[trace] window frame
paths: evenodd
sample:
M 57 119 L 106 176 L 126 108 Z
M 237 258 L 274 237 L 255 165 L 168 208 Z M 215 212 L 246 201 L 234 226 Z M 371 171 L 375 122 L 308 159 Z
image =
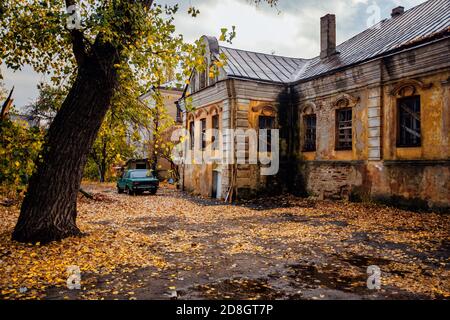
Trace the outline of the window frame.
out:
M 304 126 L 302 143 L 303 141 L 302 151 L 305 152 L 315 152 L 317 149 L 317 115 L 315 114 L 307 114 L 303 115 L 303 124 Z M 308 124 L 308 119 L 314 119 L 314 128 L 313 135 L 314 137 L 313 146 L 309 147 L 309 144 L 307 144 L 308 130 L 310 130 Z
M 212 127 L 213 131 L 214 129 L 218 131 L 220 130 L 220 119 L 219 114 L 216 114 L 211 117 Z M 215 151 L 219 150 L 219 141 L 218 137 L 216 137 L 215 138 L 214 133 L 211 138 L 212 140 L 212 149 Z M 217 123 L 215 123 L 216 121 L 214 120 L 217 120 Z
M 190 121 L 188 126 L 189 126 L 190 144 L 190 150 L 194 150 L 195 146 L 195 122 L 196 121 L 192 120 Z
M 202 118 L 201 120 L 200 118 L 200 134 L 201 140 L 200 149 L 201 151 L 205 151 L 207 146 L 207 138 L 206 134 L 207 128 L 207 120 L 206 118 Z
M 267 139 L 266 143 L 267 147 L 266 153 L 271 153 L 272 151 L 272 147 L 271 143 L 272 139 L 271 132 L 270 130 L 275 129 L 275 120 L 276 120 L 274 116 L 259 115 L 258 118 L 258 152 L 261 152 L 260 147 L 261 140 L 259 135 L 259 131 L 264 129 L 269 130 L 267 133 Z M 271 124 L 270 128 L 266 127 L 262 128 L 261 125 L 261 120 L 264 119 L 266 120 L 270 118 Z
M 344 107 L 346 108 L 342 108 L 336 109 L 335 116 L 335 150 L 338 151 L 349 151 L 353 150 L 353 108 L 349 107 Z M 350 121 L 351 123 L 351 128 L 350 126 L 351 134 L 350 146 L 344 145 L 343 146 L 344 141 L 341 141 L 340 137 L 341 135 L 341 130 L 348 130 L 349 127 L 345 127 L 341 128 L 340 125 L 341 122 L 348 122 Z M 340 119 L 340 114 L 343 112 L 350 112 L 351 118 L 350 116 L 350 120 L 346 120 L 342 121 Z
M 416 148 L 421 147 L 423 142 L 422 131 L 421 107 L 421 102 L 420 95 L 413 95 L 411 96 L 402 97 L 396 99 L 396 107 L 397 117 L 396 121 L 397 125 L 397 142 L 396 144 L 398 148 Z M 417 103 L 418 109 L 418 123 L 419 121 L 418 129 L 419 137 L 418 142 L 414 143 L 410 142 L 411 143 L 402 142 L 402 113 L 401 106 L 402 102 L 409 100 L 414 100 L 414 103 Z

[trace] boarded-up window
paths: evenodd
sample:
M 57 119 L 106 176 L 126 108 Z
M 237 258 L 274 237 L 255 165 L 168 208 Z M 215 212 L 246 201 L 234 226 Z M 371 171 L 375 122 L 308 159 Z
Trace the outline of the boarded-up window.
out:
M 336 111 L 336 150 L 352 150 L 352 108 L 344 108 L 344 109 L 340 109 Z
M 219 148 L 219 141 L 218 136 L 213 136 L 219 134 L 219 115 L 214 115 L 212 118 L 212 127 L 214 130 L 212 139 L 213 143 L 213 150 L 218 150 Z
M 267 130 L 267 134 L 266 139 L 263 139 L 260 132 L 260 136 L 259 139 L 260 143 L 264 143 L 267 147 L 267 152 L 271 152 L 272 151 L 271 144 L 271 129 L 275 129 L 275 121 L 274 117 L 266 116 L 260 116 L 259 119 L 259 129 L 262 130 Z M 258 149 L 261 151 L 261 148 Z
M 303 151 L 315 151 L 316 149 L 316 115 L 312 114 L 314 115 L 305 115 L 304 118 L 304 142 Z
M 399 123 L 398 146 L 401 147 L 416 147 L 421 145 L 421 133 L 420 110 L 420 96 L 412 96 L 414 97 L 409 97 L 398 99 L 398 115 Z
M 201 119 L 201 149 L 204 150 L 206 149 L 207 140 L 206 133 L 206 119 Z
M 190 149 L 192 150 L 194 149 L 195 141 L 195 130 L 194 121 L 191 121 L 189 124 L 190 143 Z

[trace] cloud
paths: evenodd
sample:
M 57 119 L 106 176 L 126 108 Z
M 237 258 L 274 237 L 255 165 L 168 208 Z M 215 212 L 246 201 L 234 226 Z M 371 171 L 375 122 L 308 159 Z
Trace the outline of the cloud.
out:
M 172 5 L 180 2 L 180 9 L 175 18 L 176 31 L 184 36 L 185 40 L 191 42 L 204 35 L 211 35 L 218 36 L 222 27 L 236 26 L 237 36 L 233 42 L 232 47 L 253 51 L 296 57 L 310 58 L 319 55 L 320 27 L 320 17 L 328 13 L 336 13 L 337 23 L 337 42 L 341 43 L 368 27 L 367 23 L 370 16 L 367 12 L 368 7 L 375 4 L 380 8 L 381 14 L 380 18 L 388 18 L 393 7 L 401 5 L 407 9 L 425 1 L 419 0 L 331 0 L 324 1 L 308 0 L 279 0 L 278 10 L 262 3 L 256 7 L 251 0 L 160 0 L 156 3 Z M 35 73 L 27 66 L 23 71 L 14 73 L 3 68 L 3 73 L 8 87 L 16 86 L 16 102 L 18 106 L 26 105 L 37 96 L 36 84 L 43 78 Z M 195 19 L 187 14 L 187 9 L 191 4 L 201 11 Z
M 14 104 L 18 107 L 23 110 L 23 107 L 31 103 L 38 95 L 37 86 L 39 82 L 45 81 L 45 77 L 33 71 L 33 70 L 30 66 L 26 66 L 19 71 L 14 72 L 13 70 L 5 68 L 7 67 L 3 65 L 1 67 L 1 72 L 4 78 L 4 82 L 6 87 L 9 92 L 13 86 L 15 87 L 13 96 L 14 100 Z

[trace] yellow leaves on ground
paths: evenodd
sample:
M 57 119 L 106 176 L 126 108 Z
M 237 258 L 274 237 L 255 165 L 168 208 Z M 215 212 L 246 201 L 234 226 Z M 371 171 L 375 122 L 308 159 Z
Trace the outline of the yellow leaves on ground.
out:
M 223 271 L 225 262 L 233 274 L 243 267 L 238 261 L 246 261 L 244 270 L 254 273 L 270 265 L 283 265 L 319 259 L 324 263 L 316 268 L 331 272 L 336 282 L 349 281 L 348 287 L 365 287 L 366 267 L 371 264 L 381 265 L 384 286 L 427 296 L 450 297 L 450 284 L 448 270 L 449 260 L 445 245 L 449 240 L 450 217 L 431 213 L 421 214 L 372 205 L 331 202 L 313 202 L 288 196 L 239 205 L 231 205 L 187 196 L 163 186 L 156 196 L 131 196 L 115 194 L 113 184 L 90 184 L 83 187 L 94 192 L 96 201 L 81 199 L 78 204 L 79 213 L 78 226 L 87 235 L 82 238 L 71 238 L 44 246 L 19 244 L 11 241 L 10 236 L 18 215 L 18 208 L 0 208 L 0 297 L 33 299 L 46 297 L 49 288 L 65 288 L 67 279 L 67 267 L 75 265 L 80 267 L 83 279 L 90 274 L 92 281 L 82 282 L 84 299 L 137 299 L 143 291 L 148 292 L 157 281 L 163 281 L 164 290 L 174 296 L 187 277 L 203 276 L 207 278 Z M 127 279 L 135 272 L 141 271 L 149 267 L 145 274 L 133 279 Z M 59 298 L 78 298 L 62 292 Z M 103 279 L 104 285 L 96 289 L 98 279 Z M 249 268 L 251 263 L 256 263 L 256 271 Z M 300 282 L 309 281 L 303 277 Z
M 67 268 L 73 265 L 79 266 L 82 273 L 108 274 L 123 266 L 127 266 L 127 271 L 153 265 L 158 268 L 164 268 L 166 264 L 163 259 L 152 250 L 152 243 L 147 235 L 120 228 L 108 228 L 96 223 L 102 217 L 114 216 L 114 212 L 98 212 L 79 217 L 79 227 L 88 235 L 81 238 L 71 238 L 44 246 L 20 244 L 11 241 L 11 233 L 17 214 L 18 209 L 8 209 L 2 208 L 0 213 L 2 222 L 0 240 L 0 281 L 1 295 L 5 298 L 42 298 L 46 288 L 55 286 L 60 287 L 66 286 L 66 282 L 68 277 Z M 25 292 L 21 293 L 19 288 L 27 288 Z

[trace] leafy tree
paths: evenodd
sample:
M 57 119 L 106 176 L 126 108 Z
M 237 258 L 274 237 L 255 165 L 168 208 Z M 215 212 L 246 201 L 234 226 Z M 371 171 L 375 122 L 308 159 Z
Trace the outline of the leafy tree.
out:
M 148 126 L 149 123 L 150 111 L 141 104 L 127 96 L 123 96 L 123 90 L 118 90 L 112 102 L 112 106 L 108 111 L 95 141 L 89 153 L 87 167 L 84 172 L 88 174 L 90 179 L 98 179 L 103 183 L 106 178 L 106 173 L 113 163 L 117 163 L 123 160 L 134 156 L 134 151 L 133 144 L 129 142 L 138 138 L 135 133 L 137 126 Z M 36 101 L 26 107 L 26 114 L 32 118 L 40 126 L 44 128 L 50 125 L 61 106 L 69 90 L 65 87 L 56 87 L 49 84 L 41 83 L 38 85 L 39 95 Z
M 41 83 L 37 85 L 39 93 L 38 98 L 34 102 L 30 104 L 25 107 L 26 113 L 28 115 L 36 122 L 41 126 L 46 127 L 50 125 L 56 115 L 62 104 L 64 100 L 67 95 L 68 89 L 64 87 L 56 87 L 45 83 Z
M 171 166 L 170 172 L 175 180 L 179 180 L 178 166 L 176 165 L 172 156 L 172 151 L 176 144 L 176 142 L 171 141 L 172 132 L 177 129 L 175 119 L 172 118 L 165 105 L 163 98 L 159 89 L 155 88 L 152 95 L 153 105 L 150 109 L 151 121 L 151 125 L 150 129 L 152 133 L 149 143 L 149 153 L 152 157 L 150 159 L 153 171 L 157 171 L 159 167 L 158 162 L 158 158 L 165 159 Z
M 134 97 L 145 88 L 166 82 L 162 71 L 167 66 L 175 68 L 181 64 L 179 70 L 183 70 L 178 76 L 179 80 L 197 65 L 198 58 L 204 51 L 199 44 L 185 44 L 181 35 L 176 35 L 173 20 L 179 6 L 164 6 L 156 4 L 153 0 L 54 0 L 2 0 L 0 8 L 0 62 L 16 70 L 26 64 L 30 65 L 38 72 L 50 74 L 56 85 L 70 79 L 74 80 L 67 95 L 49 128 L 42 154 L 43 162 L 38 162 L 37 169 L 30 182 L 12 238 L 22 242 L 47 242 L 81 234 L 76 224 L 77 209 L 76 201 L 86 160 L 116 91 L 121 87 Z M 64 6 L 72 10 L 78 4 L 81 20 L 72 11 L 69 18 L 65 12 Z
M 6 119 L 0 122 L 0 135 L 1 139 L 0 158 L 0 170 L 1 192 L 12 199 L 26 190 L 26 184 L 29 178 L 35 170 L 35 162 L 41 149 L 43 141 L 43 132 L 38 128 L 30 128 L 28 124 L 24 121 L 20 120 L 11 121 L 10 119 Z
M 137 99 L 130 99 L 128 95 L 123 95 L 121 90 L 118 90 L 112 102 L 112 107 L 108 112 L 101 127 L 98 135 L 89 154 L 89 161 L 93 162 L 97 168 L 98 176 L 101 182 L 105 182 L 108 169 L 115 163 L 119 163 L 127 159 L 135 157 L 135 142 L 141 139 L 141 135 L 139 134 L 140 128 L 148 128 L 151 122 L 151 111 Z
M 7 97 L 7 91 L 3 83 L 3 82 L 0 81 L 0 106 Z

